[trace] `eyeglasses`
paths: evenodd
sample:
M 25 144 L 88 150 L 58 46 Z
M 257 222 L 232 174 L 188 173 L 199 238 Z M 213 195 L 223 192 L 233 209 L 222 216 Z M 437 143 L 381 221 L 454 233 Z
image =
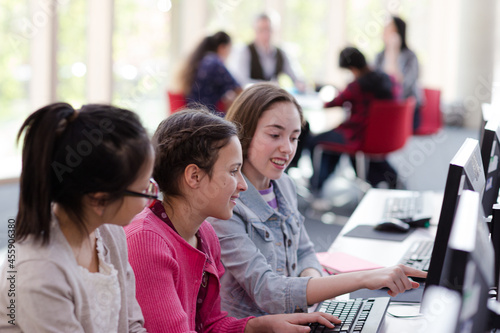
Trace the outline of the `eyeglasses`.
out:
M 155 180 L 151 178 L 149 181 L 149 184 L 147 188 L 141 193 L 128 190 L 123 191 L 124 195 L 137 197 L 146 198 L 148 199 L 146 206 L 150 206 L 154 201 L 158 199 L 158 195 L 159 191 L 158 185 Z

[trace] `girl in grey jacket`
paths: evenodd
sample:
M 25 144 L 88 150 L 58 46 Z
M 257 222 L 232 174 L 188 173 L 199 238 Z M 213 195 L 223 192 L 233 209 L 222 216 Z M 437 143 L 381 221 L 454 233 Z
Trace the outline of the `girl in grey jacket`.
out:
M 234 101 L 225 118 L 240 125 L 239 137 L 241 141 L 244 161 L 242 168 L 248 188 L 236 201 L 233 217 L 228 221 L 211 219 L 221 244 L 221 259 L 227 271 L 221 279 L 222 308 L 231 315 L 239 318 L 251 315 L 259 316 L 264 314 L 306 312 L 309 305 L 361 288 L 378 289 L 384 287 L 390 287 L 389 294 L 393 296 L 406 290 L 418 287 L 418 283 L 410 281 L 406 275 L 425 277 L 426 273 L 405 266 L 401 266 L 322 277 L 320 266 L 304 226 L 304 219 L 298 210 L 294 184 L 284 171 L 294 156 L 303 118 L 301 107 L 289 93 L 271 83 L 259 83 L 248 88 Z
M 65 103 L 55 103 L 42 108 L 29 116 L 22 126 L 18 136 L 24 135 L 23 164 L 20 180 L 19 212 L 15 221 L 11 221 L 6 259 L 1 267 L 0 286 L 0 332 L 145 332 L 141 310 L 135 298 L 135 282 L 133 272 L 128 262 L 125 234 L 122 228 L 156 196 L 156 187 L 150 180 L 154 158 L 152 148 L 146 132 L 134 112 L 105 105 L 85 105 L 79 112 Z

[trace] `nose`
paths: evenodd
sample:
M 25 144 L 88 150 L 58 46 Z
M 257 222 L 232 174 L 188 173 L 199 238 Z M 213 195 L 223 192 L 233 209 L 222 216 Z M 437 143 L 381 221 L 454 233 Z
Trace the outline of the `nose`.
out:
M 238 187 L 237 187 L 240 192 L 246 191 L 248 188 L 248 186 L 242 174 L 240 173 L 238 181 Z
M 288 139 L 284 139 L 280 147 L 281 152 L 284 153 L 291 155 L 294 151 L 295 147 L 295 141 L 292 141 Z

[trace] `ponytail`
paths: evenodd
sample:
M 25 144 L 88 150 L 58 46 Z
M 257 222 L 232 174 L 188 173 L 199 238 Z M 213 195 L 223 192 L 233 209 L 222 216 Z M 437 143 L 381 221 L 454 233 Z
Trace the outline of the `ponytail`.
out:
M 30 232 L 42 236 L 45 244 L 48 240 L 51 217 L 51 199 L 49 195 L 51 191 L 51 165 L 56 139 L 65 128 L 76 112 L 71 105 L 64 103 L 56 103 L 42 108 L 29 116 L 22 125 L 17 137 L 18 143 L 24 131 L 24 137 L 22 153 L 22 170 L 20 180 L 20 187 L 19 208 L 17 217 L 16 240 L 23 240 Z M 31 225 L 26 221 L 38 221 Z

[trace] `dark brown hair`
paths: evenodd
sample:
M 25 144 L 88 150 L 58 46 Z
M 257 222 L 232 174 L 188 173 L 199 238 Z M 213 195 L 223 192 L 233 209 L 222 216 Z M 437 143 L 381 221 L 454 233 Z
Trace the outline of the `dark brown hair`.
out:
M 214 164 L 217 160 L 219 150 L 228 144 L 231 137 L 237 136 L 238 130 L 234 124 L 210 113 L 205 108 L 184 110 L 173 114 L 160 123 L 153 137 L 153 144 L 155 148 L 155 164 L 153 174 L 154 179 L 156 180 L 163 195 L 167 197 L 182 197 L 179 180 L 188 165 L 194 164 L 204 171 L 211 177 Z
M 239 138 L 242 144 L 243 158 L 247 158 L 247 152 L 256 129 L 258 121 L 264 112 L 270 109 L 275 103 L 282 102 L 289 102 L 294 104 L 299 113 L 301 123 L 304 123 L 303 112 L 301 107 L 293 96 L 285 90 L 272 83 L 257 83 L 244 90 L 236 99 L 232 104 L 226 115 L 226 119 L 239 125 Z
M 24 133 L 22 156 L 22 170 L 20 180 L 19 210 L 16 223 L 16 240 L 22 240 L 31 235 L 47 244 L 50 237 L 51 203 L 58 203 L 70 216 L 83 233 L 87 230 L 84 223 L 82 200 L 85 195 L 100 192 L 109 193 L 107 201 L 113 201 L 122 198 L 123 192 L 136 178 L 139 171 L 151 152 L 151 146 L 148 136 L 137 115 L 130 111 L 107 105 L 92 104 L 83 106 L 79 112 L 67 103 L 54 103 L 37 110 L 26 119 L 18 133 L 18 142 Z

